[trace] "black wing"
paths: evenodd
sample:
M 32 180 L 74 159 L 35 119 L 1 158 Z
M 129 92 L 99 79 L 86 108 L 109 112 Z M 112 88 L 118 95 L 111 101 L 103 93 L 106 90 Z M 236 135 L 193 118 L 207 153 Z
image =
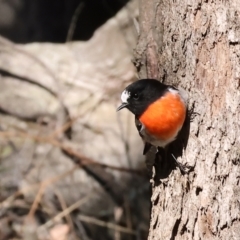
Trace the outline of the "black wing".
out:
M 144 144 L 143 155 L 144 155 L 149 151 L 152 146 L 153 145 L 145 141 L 144 137 L 141 132 L 142 128 L 143 127 L 141 122 L 139 121 L 137 117 L 135 117 L 135 124 L 140 136 L 143 140 L 145 145 Z

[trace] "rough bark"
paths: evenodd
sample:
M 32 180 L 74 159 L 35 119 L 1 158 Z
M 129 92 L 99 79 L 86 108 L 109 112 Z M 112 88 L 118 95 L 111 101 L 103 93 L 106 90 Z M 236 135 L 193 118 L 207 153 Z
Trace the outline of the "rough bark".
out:
M 140 35 L 135 54 L 135 63 L 138 68 L 140 77 L 156 77 L 165 82 L 183 87 L 189 92 L 189 107 L 194 106 L 194 111 L 198 113 L 190 124 L 190 132 L 187 146 L 182 155 L 178 160 L 194 167 L 193 171 L 188 174 L 182 175 L 178 169 L 172 171 L 168 177 L 160 180 L 159 185 L 152 178 L 152 204 L 149 240 L 172 239 L 240 239 L 240 189 L 239 185 L 240 173 L 240 114 L 240 68 L 239 64 L 240 58 L 240 34 L 239 30 L 240 20 L 240 10 L 238 1 L 197 1 L 179 0 L 175 1 L 159 0 L 142 0 L 140 10 Z

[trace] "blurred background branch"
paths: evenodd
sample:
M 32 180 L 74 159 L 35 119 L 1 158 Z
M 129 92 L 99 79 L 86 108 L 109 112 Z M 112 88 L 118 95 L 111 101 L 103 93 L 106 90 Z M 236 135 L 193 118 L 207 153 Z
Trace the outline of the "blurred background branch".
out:
M 137 40 L 136 26 L 138 15 L 138 1 L 117 0 L 113 1 L 78 0 L 64 1 L 38 1 L 19 0 L 15 1 L 0 1 L 0 74 L 0 240 L 13 239 L 59 239 L 107 240 L 114 239 L 146 239 L 149 219 L 149 186 L 141 153 L 142 144 L 136 133 L 131 116 L 127 111 L 117 115 L 115 110 L 119 100 L 120 90 L 130 82 L 136 79 L 136 73 L 132 61 L 132 52 Z

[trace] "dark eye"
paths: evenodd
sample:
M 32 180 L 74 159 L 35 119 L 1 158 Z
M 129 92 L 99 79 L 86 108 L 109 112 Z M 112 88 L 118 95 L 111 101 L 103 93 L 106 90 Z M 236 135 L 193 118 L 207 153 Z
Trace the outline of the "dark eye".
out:
M 140 96 L 136 93 L 133 94 L 133 99 L 137 100 L 139 97 Z

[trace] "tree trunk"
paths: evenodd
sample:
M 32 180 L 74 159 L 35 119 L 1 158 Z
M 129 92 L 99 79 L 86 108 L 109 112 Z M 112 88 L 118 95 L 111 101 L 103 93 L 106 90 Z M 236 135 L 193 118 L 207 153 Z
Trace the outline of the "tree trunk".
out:
M 163 179 L 157 184 L 156 179 L 152 179 L 152 204 L 149 240 L 170 239 L 240 239 L 240 152 L 240 33 L 239 29 L 240 23 L 240 6 L 238 0 L 222 1 L 178 0 L 174 1 L 162 0 L 141 0 L 140 7 L 140 34 L 138 44 L 135 53 L 135 63 L 138 68 L 140 78 L 157 78 L 166 83 L 184 88 L 189 94 L 189 107 L 194 106 L 194 112 L 198 113 L 190 124 L 188 144 L 182 155 L 178 160 L 194 167 L 192 172 L 183 175 L 178 169 L 173 170 L 167 178 Z

